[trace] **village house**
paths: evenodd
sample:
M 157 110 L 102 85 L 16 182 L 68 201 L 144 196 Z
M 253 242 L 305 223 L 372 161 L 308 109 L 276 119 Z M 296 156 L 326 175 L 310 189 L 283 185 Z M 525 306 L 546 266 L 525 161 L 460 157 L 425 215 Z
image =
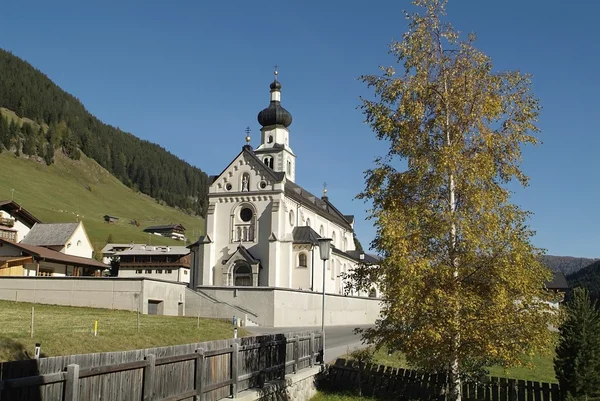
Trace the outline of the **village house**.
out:
M 11 200 L 0 200 L 0 239 L 4 239 L 11 242 L 19 242 L 27 235 L 32 227 L 37 223 L 41 223 L 41 221 L 19 205 L 19 204 Z
M 108 244 L 102 249 L 103 260 L 110 264 L 112 259 L 119 262 L 119 270 L 118 277 L 143 277 L 187 283 L 190 283 L 190 250 L 183 246 L 157 246 L 142 244 Z
M 172 224 L 168 225 L 163 225 L 151 226 L 144 229 L 144 232 L 152 233 L 153 234 L 184 241 L 186 240 L 185 235 L 185 230 L 186 230 L 184 226 L 180 224 Z
M 48 224 L 36 223 L 21 242 L 24 245 L 42 246 L 55 251 L 69 255 L 89 258 L 93 258 L 93 246 L 81 221 L 77 223 L 50 223 Z

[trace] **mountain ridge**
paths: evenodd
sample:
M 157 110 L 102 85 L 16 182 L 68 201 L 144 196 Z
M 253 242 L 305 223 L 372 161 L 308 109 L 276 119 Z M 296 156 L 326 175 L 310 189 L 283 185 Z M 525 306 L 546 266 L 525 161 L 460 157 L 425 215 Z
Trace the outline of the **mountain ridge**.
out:
M 27 62 L 7 51 L 0 49 L 0 106 L 22 119 L 26 118 L 36 123 L 23 122 L 19 125 L 11 118 L 4 118 L 0 123 L 0 150 L 5 149 L 15 153 L 41 157 L 50 165 L 53 161 L 55 151 L 61 149 L 72 159 L 78 159 L 81 151 L 95 161 L 127 186 L 193 214 L 205 216 L 207 203 L 208 177 L 202 170 L 192 165 L 158 145 L 102 122 L 88 111 L 81 101 L 58 86 L 50 78 Z

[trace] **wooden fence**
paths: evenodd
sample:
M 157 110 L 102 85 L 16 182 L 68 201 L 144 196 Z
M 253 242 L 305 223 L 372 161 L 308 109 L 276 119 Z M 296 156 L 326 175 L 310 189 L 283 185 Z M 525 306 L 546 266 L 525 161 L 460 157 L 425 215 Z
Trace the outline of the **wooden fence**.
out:
M 351 384 L 356 391 L 360 385 L 362 394 L 402 400 L 432 400 L 445 401 L 447 392 L 446 388 L 447 378 L 446 374 L 428 374 L 418 371 L 406 369 L 398 369 L 375 364 L 367 364 L 363 369 L 359 369 L 357 362 L 338 359 L 334 364 L 329 366 L 325 385 L 332 390 L 348 390 Z M 479 381 L 463 382 L 462 389 L 462 400 L 469 401 L 560 401 L 559 385 L 555 383 L 546 383 L 494 377 L 486 377 Z
M 98 400 L 121 401 L 166 401 L 189 400 L 214 401 L 225 397 L 236 396 L 238 392 L 254 387 L 261 387 L 266 381 L 283 378 L 288 374 L 313 365 L 318 355 L 322 355 L 321 332 L 304 331 L 282 334 L 250 337 L 130 351 L 62 356 L 23 361 L 0 363 L 0 401 L 93 401 Z

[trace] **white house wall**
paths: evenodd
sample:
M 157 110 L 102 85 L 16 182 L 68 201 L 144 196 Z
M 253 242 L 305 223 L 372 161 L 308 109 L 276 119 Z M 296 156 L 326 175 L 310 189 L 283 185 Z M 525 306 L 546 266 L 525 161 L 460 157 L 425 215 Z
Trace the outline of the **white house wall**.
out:
M 30 228 L 24 224 L 15 217 L 6 211 L 4 210 L 0 210 L 0 218 L 7 218 L 15 220 L 14 227 L 13 225 L 12 229 L 16 230 L 17 234 L 16 242 L 20 242 L 29 232 Z
M 85 231 L 85 228 L 81 222 L 71 237 L 64 246 L 61 252 L 69 255 L 83 257 L 88 258 L 92 258 L 93 254 L 93 248 L 91 243 Z

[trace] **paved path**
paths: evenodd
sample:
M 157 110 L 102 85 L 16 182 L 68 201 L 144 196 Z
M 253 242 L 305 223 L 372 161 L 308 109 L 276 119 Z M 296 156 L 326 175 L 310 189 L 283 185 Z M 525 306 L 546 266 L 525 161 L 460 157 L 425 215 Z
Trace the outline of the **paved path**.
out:
M 355 334 L 353 330 L 357 327 L 362 328 L 366 328 L 371 326 L 325 326 L 325 361 L 332 361 L 341 356 L 357 348 L 364 347 L 362 343 L 360 334 Z M 299 327 L 279 328 L 250 326 L 244 328 L 254 334 L 268 334 L 283 333 L 295 331 L 310 330 L 320 330 L 320 327 Z

